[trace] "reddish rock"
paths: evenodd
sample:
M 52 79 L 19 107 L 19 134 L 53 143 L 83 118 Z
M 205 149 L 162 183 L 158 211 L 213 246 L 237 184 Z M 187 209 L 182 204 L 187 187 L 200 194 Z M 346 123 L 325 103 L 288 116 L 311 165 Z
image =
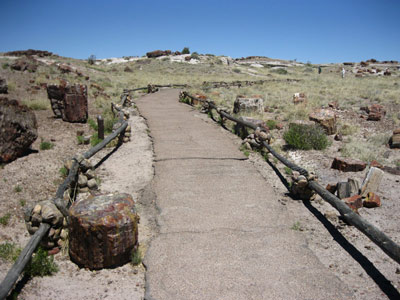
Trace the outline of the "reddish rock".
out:
M 110 195 L 91 196 L 87 199 L 76 202 L 70 207 L 69 240 L 69 251 L 71 259 L 79 265 L 91 269 L 98 269 L 123 265 L 131 260 L 131 255 L 134 248 L 138 246 L 138 228 L 137 226 L 138 216 L 135 209 L 135 202 L 129 194 L 108 194 Z
M 60 252 L 60 248 L 58 247 L 56 247 L 48 251 L 48 254 L 51 255 L 55 255 L 59 253 Z
M 276 123 L 276 129 L 281 130 L 285 127 L 284 126 L 282 123 L 278 123 L 277 125 Z
M 66 64 L 60 64 L 58 67 L 58 68 L 61 72 L 62 73 L 69 73 L 74 72 L 74 69 L 68 65 Z
M 195 94 L 194 97 L 195 97 L 202 100 L 207 100 L 207 97 L 205 95 L 201 94 Z M 192 99 L 193 106 L 194 105 L 201 105 L 205 102 L 200 101 L 196 99 Z
M 335 109 L 339 109 L 339 105 L 338 102 L 334 101 L 335 102 L 329 102 L 328 105 L 329 107 Z
M 327 189 L 330 193 L 335 194 L 337 188 L 337 184 L 328 184 L 326 187 L 326 191 Z
M 369 64 L 367 62 L 361 61 L 360 65 L 363 67 L 367 67 Z
M 59 85 L 51 85 L 47 86 L 48 97 L 50 100 L 53 111 L 56 117 L 61 117 L 64 121 L 76 123 L 75 122 L 85 123 L 87 121 L 88 113 L 87 90 L 86 85 L 82 85 L 78 84 L 74 85 L 70 85 L 66 83 Z
M 52 52 L 40 50 L 29 49 L 27 50 L 12 51 L 4 53 L 5 56 L 31 56 L 35 55 L 39 57 L 51 56 L 54 55 Z
M 186 56 L 185 59 L 185 61 L 189 61 L 193 58 L 190 56 Z
M 374 160 L 370 162 L 370 166 L 373 167 L 375 167 L 381 169 L 383 168 L 383 165 L 382 165 L 378 162 L 375 160 Z
M 358 212 L 358 209 L 363 207 L 362 197 L 359 195 L 354 195 L 354 196 L 346 198 L 343 199 L 343 200 L 354 212 Z
M 341 158 L 335 157 L 332 163 L 332 164 L 331 168 L 339 170 L 345 172 L 356 172 L 363 171 L 366 167 L 367 163 L 358 160 Z
M 154 58 L 158 57 L 163 56 L 171 55 L 171 50 L 166 50 L 164 51 L 160 50 L 156 50 L 151 52 L 146 53 L 146 56 L 149 58 Z
M 19 59 L 10 66 L 11 68 L 12 69 L 18 71 L 22 71 L 22 72 L 26 70 L 30 72 L 36 72 L 38 66 L 36 62 L 33 58 L 29 57 L 31 58 L 23 58 Z
M 337 129 L 336 120 L 336 113 L 329 109 L 317 109 L 309 115 L 309 119 L 317 123 L 323 127 L 325 131 L 328 135 L 335 134 Z
M 5 97 L 0 97 L 0 161 L 5 163 L 10 162 L 23 155 L 28 151 L 31 145 L 36 139 L 38 135 L 37 130 L 37 121 L 34 113 L 27 107 L 21 104 L 16 100 L 10 100 Z
M 389 144 L 390 148 L 400 148 L 400 128 L 393 130 L 393 134 L 391 138 L 390 139 Z
M 385 116 L 386 112 L 382 105 L 376 104 L 372 104 L 374 105 L 368 106 L 366 109 L 367 114 L 368 112 L 368 118 L 367 120 L 375 121 L 379 121 Z
M 305 103 L 307 102 L 307 98 L 305 94 L 306 93 L 295 93 L 293 96 L 293 102 L 294 104 Z
M 380 207 L 381 205 L 381 201 L 379 196 L 372 192 L 369 192 L 364 200 L 363 205 L 364 207 L 371 208 Z

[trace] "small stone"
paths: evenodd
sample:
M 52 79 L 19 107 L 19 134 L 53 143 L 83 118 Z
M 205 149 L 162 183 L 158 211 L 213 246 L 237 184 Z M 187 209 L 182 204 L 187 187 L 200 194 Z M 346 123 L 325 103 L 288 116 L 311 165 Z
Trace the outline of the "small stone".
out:
M 87 187 L 82 187 L 84 188 L 80 188 L 79 191 L 81 193 L 89 193 L 90 191 L 91 190 Z
M 35 214 L 40 215 L 41 213 L 41 209 L 42 209 L 41 205 L 37 204 L 36 204 L 32 211 L 32 214 Z
M 359 195 L 354 195 L 354 196 L 343 199 L 343 200 L 346 204 L 348 206 L 355 212 L 358 213 L 358 209 L 363 207 L 362 197 Z
M 98 188 L 98 186 L 96 181 L 97 180 L 93 178 L 91 179 L 87 182 L 87 184 L 88 188 L 92 190 L 94 190 Z
M 129 132 L 125 132 L 124 136 L 126 137 L 130 137 L 131 135 L 131 133 Z
M 131 127 L 132 126 L 128 125 L 125 131 L 127 132 L 131 132 Z
M 60 234 L 60 238 L 63 240 L 66 240 L 68 237 L 68 230 L 64 229 L 62 229 Z
M 335 135 L 334 140 L 337 141 L 343 141 L 343 137 L 341 133 L 339 133 Z
M 400 274 L 400 268 L 397 267 L 395 272 L 396 274 Z
M 39 214 L 33 214 L 31 218 L 31 222 L 33 226 L 39 226 L 42 221 L 42 216 Z
M 77 130 L 76 133 L 77 136 L 83 136 L 84 134 L 84 130 Z
M 84 187 L 87 186 L 88 180 L 86 176 L 82 174 L 79 174 L 78 179 L 78 185 L 81 189 L 82 188 Z
M 68 160 L 64 163 L 64 167 L 69 171 L 72 167 L 74 161 L 72 160 Z
M 93 166 L 89 160 L 87 159 L 85 159 L 80 162 L 80 166 L 83 172 L 85 172 L 85 171 L 93 168 Z
M 324 213 L 324 215 L 328 220 L 332 221 L 336 221 L 338 218 L 337 213 L 334 211 L 328 211 Z
M 337 188 L 337 184 L 328 184 L 326 187 L 326 191 L 327 189 L 330 193 L 335 194 Z
M 130 141 L 129 137 L 124 137 L 123 140 L 124 143 L 126 143 Z
M 379 196 L 372 192 L 369 192 L 363 203 L 363 206 L 369 208 L 373 208 L 382 206 L 381 205 L 381 201 Z
M 89 135 L 85 136 L 83 138 L 83 144 L 87 145 L 91 143 L 90 142 L 91 136 Z
M 49 256 L 50 255 L 54 255 L 59 253 L 60 252 L 60 248 L 58 247 L 56 247 L 48 251 Z
M 307 98 L 305 94 L 306 93 L 295 93 L 293 96 L 293 102 L 294 104 L 305 103 L 307 102 Z
M 85 174 L 86 176 L 89 180 L 96 177 L 96 174 L 94 170 L 92 169 L 88 169 L 90 170 L 87 170 Z

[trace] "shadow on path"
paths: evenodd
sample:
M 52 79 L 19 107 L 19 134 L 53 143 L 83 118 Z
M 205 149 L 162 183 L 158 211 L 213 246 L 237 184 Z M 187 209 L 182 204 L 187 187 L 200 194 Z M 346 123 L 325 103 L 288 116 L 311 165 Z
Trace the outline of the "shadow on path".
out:
M 389 299 L 393 300 L 400 299 L 400 293 L 392 284 L 374 265 L 369 259 L 365 256 L 342 235 L 330 221 L 316 208 L 308 201 L 302 201 L 304 205 L 322 224 L 327 230 L 336 242 L 361 266 L 372 280 L 378 285 L 381 290 Z M 290 194 L 290 187 L 288 182 L 276 166 L 267 160 L 267 162 L 271 167 L 280 179 L 284 186 L 288 189 L 289 193 L 287 195 L 293 198 Z

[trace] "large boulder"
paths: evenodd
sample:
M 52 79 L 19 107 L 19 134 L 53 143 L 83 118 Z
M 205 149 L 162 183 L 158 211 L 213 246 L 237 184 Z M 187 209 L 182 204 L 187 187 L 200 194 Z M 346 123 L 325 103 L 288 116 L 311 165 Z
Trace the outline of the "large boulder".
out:
M 38 135 L 37 130 L 37 122 L 35 114 L 30 109 L 24 105 L 22 105 L 16 100 L 10 100 L 5 97 L 0 97 L 0 162 L 10 162 L 21 156 L 27 152 L 31 145 L 36 139 Z
M 146 55 L 149 58 L 154 58 L 158 57 L 163 56 L 171 55 L 171 50 L 164 50 L 166 51 L 158 50 L 154 50 L 156 51 L 147 52 Z
M 129 194 L 107 194 L 109 195 L 91 196 L 84 200 L 75 203 L 70 207 L 69 230 L 69 251 L 71 259 L 79 265 L 91 269 L 98 269 L 118 266 L 126 263 L 130 261 L 132 252 L 138 245 L 138 229 L 137 225 L 138 219 L 135 208 L 135 202 Z
M 372 105 L 362 108 L 364 110 L 368 113 L 368 117 L 367 120 L 374 121 L 380 121 L 386 115 L 386 111 L 382 105 L 378 104 L 372 104 Z
M 76 85 L 70 85 L 65 83 L 60 85 L 48 85 L 47 88 L 48 97 L 50 100 L 52 109 L 54 113 L 57 118 L 62 118 L 63 121 L 75 123 L 86 123 L 88 116 L 88 110 L 87 89 L 86 85 L 74 84 Z
M 322 126 L 327 134 L 330 135 L 335 134 L 337 130 L 336 120 L 336 116 L 335 112 L 329 109 L 317 109 L 309 115 L 309 119 L 317 123 Z
M 8 92 L 8 88 L 7 84 L 6 79 L 2 78 L 0 78 L 0 94 L 7 94 Z
M 28 58 L 21 58 L 16 61 L 10 66 L 11 68 L 12 69 L 18 71 L 22 71 L 36 72 L 36 71 L 38 67 L 36 60 L 31 57 L 26 57 Z
M 234 103 L 234 107 L 233 111 L 234 113 L 247 112 L 254 112 L 263 113 L 264 111 L 264 100 L 261 98 L 250 98 L 238 95 Z

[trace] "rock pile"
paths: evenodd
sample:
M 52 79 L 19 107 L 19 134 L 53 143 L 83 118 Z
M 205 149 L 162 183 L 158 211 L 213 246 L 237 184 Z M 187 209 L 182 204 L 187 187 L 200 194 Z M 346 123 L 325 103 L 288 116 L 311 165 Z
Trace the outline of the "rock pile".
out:
M 32 235 L 38 230 L 41 223 L 48 223 L 51 227 L 47 234 L 41 241 L 42 246 L 47 249 L 51 249 L 58 246 L 62 246 L 63 242 L 67 236 L 67 231 L 62 228 L 67 226 L 67 223 L 64 217 L 51 200 L 45 200 L 29 206 L 25 209 L 24 216 L 25 222 L 28 232 Z
M 363 107 L 359 108 L 367 113 L 367 120 L 374 121 L 380 121 L 386 115 L 386 111 L 382 105 L 378 104 L 372 104 L 372 105 L 365 107 Z
M 10 162 L 23 155 L 28 151 L 32 143 L 36 140 L 38 135 L 37 130 L 38 126 L 35 114 L 30 109 L 24 105 L 22 105 L 16 100 L 10 100 L 5 97 L 0 97 L 0 162 Z
M 31 57 L 26 57 L 28 58 L 23 58 L 19 59 L 10 66 L 11 69 L 18 71 L 22 71 L 36 72 L 38 65 L 36 61 L 36 60 Z
M 52 110 L 57 118 L 62 118 L 63 121 L 75 123 L 75 122 L 84 123 L 87 121 L 88 115 L 88 110 L 87 89 L 86 85 L 74 84 L 76 85 L 71 85 L 65 82 L 60 85 L 47 85 L 47 91 L 48 97 L 51 103 Z
M 294 197 L 298 199 L 305 200 L 314 200 L 316 196 L 316 193 L 308 187 L 308 181 L 311 180 L 317 180 L 317 178 L 315 174 L 311 173 L 308 179 L 304 175 L 300 175 L 300 173 L 296 171 L 292 172 L 291 180 L 292 178 L 291 192 Z

